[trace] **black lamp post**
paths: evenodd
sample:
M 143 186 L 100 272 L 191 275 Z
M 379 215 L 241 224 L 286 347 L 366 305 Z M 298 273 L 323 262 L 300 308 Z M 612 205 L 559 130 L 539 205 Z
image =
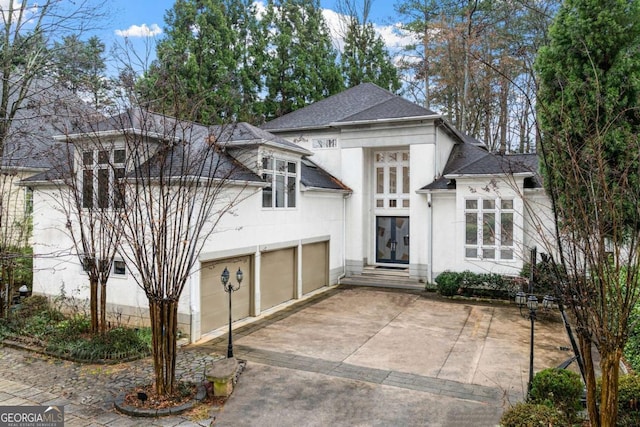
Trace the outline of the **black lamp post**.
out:
M 531 323 L 530 342 L 530 356 L 529 371 L 528 394 L 531 390 L 534 367 L 533 368 L 534 358 L 534 329 L 538 304 L 538 300 L 536 296 L 532 294 L 528 296 L 523 292 L 518 292 L 515 297 L 515 301 L 519 308 L 526 306 L 529 310 L 529 318 Z
M 233 358 L 232 328 L 232 292 L 239 290 L 241 283 L 243 279 L 243 273 L 239 267 L 238 271 L 236 273 L 237 285 L 235 286 L 229 281 L 230 275 L 228 270 L 225 266 L 225 268 L 221 275 L 221 281 L 225 292 L 229 293 L 229 324 L 228 341 L 227 358 Z
M 529 318 L 531 322 L 530 349 L 529 379 L 528 388 L 528 392 L 530 392 L 532 384 L 534 367 L 533 369 L 534 353 L 534 328 L 538 306 L 538 300 L 536 296 L 532 294 L 528 295 L 523 292 L 517 292 L 516 294 L 515 301 L 519 308 L 523 308 L 525 305 L 529 310 Z M 545 310 L 552 309 L 556 299 L 549 295 L 545 295 L 542 302 L 542 305 Z

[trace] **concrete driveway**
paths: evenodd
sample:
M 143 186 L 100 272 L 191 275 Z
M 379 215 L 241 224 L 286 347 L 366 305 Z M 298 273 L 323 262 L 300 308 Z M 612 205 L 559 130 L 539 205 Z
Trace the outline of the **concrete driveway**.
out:
M 504 408 L 524 397 L 528 380 L 530 322 L 520 315 L 516 307 L 499 303 L 489 304 L 443 300 L 432 294 L 359 287 L 334 289 L 321 296 L 237 330 L 234 335 L 235 356 L 249 361 L 234 392 L 216 418 L 216 426 L 497 426 Z M 570 356 L 568 339 L 557 313 L 540 313 L 535 332 L 535 371 L 558 365 Z M 219 353 L 226 347 L 226 336 L 201 345 Z

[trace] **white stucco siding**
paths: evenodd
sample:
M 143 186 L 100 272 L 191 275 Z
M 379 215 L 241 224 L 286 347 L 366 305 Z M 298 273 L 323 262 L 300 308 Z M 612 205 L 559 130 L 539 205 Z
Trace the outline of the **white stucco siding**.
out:
M 410 245 L 410 276 L 426 280 L 429 263 L 429 252 L 430 227 L 429 222 L 429 209 L 426 195 L 416 193 L 420 188 L 433 181 L 435 174 L 435 164 L 436 148 L 435 144 L 418 144 L 410 146 L 410 234 L 411 238 Z
M 363 243 L 365 234 L 368 230 L 368 222 L 364 219 L 368 218 L 370 209 L 370 200 L 364 200 L 363 189 L 365 185 L 364 161 L 362 148 L 341 149 L 342 159 L 342 164 L 350 166 L 345 168 L 341 177 L 342 181 L 354 190 L 347 201 L 346 218 L 346 256 L 348 268 L 361 268 L 363 260 L 366 257 Z
M 439 274 L 446 270 L 453 270 L 456 263 L 458 246 L 462 244 L 456 213 L 456 196 L 454 192 L 438 193 L 432 193 L 432 216 L 433 220 L 432 231 L 433 235 L 432 248 L 432 258 L 431 262 L 432 266 L 433 280 Z
M 529 190 L 525 190 L 525 211 L 524 234 L 524 242 L 525 248 L 531 248 L 536 247 L 539 252 L 553 254 L 556 248 L 555 239 L 554 221 L 551 203 L 550 199 L 542 189 L 533 189 Z
M 495 273 L 513 275 L 518 275 L 523 265 L 524 257 L 524 206 L 522 195 L 523 178 L 497 177 L 476 177 L 472 178 L 457 178 L 456 183 L 456 208 L 455 212 L 457 236 L 451 243 L 455 248 L 455 258 L 447 269 L 457 271 L 468 270 L 479 273 Z M 497 254 L 495 259 L 483 258 L 470 258 L 465 256 L 465 199 L 506 199 L 513 200 L 513 255 L 511 259 L 501 259 Z M 437 218 L 434 223 L 439 224 Z
M 435 162 L 435 170 L 436 178 L 441 175 L 446 165 L 451 153 L 455 143 L 448 134 L 438 127 L 436 130 L 435 141 L 436 146 L 435 155 L 436 153 Z
M 200 262 L 220 257 L 226 251 L 240 251 L 244 254 L 253 255 L 258 250 L 284 246 L 295 247 L 306 242 L 326 240 L 330 241 L 330 270 L 342 270 L 344 253 L 343 224 L 343 195 L 339 193 L 299 192 L 296 208 L 278 209 L 262 208 L 262 193 L 254 188 L 244 189 L 246 198 L 222 217 L 215 230 L 205 243 L 200 255 Z M 39 187 L 35 193 L 34 202 L 34 234 L 36 238 L 34 244 L 34 292 L 56 297 L 60 295 L 62 286 L 66 295 L 80 300 L 89 298 L 88 277 L 83 271 L 67 229 L 67 219 L 59 205 L 60 193 L 53 187 Z M 118 313 L 122 321 L 127 321 L 126 317 L 146 318 L 148 302 L 144 293 L 135 283 L 133 266 L 127 264 L 127 275 L 110 277 L 107 290 L 109 310 L 114 315 Z M 199 310 L 200 263 L 197 263 L 192 274 L 181 295 L 178 311 L 185 325 L 193 313 L 197 314 Z M 229 187 L 228 194 L 219 196 L 221 200 L 231 199 L 242 187 Z
M 82 292 L 84 297 L 84 286 L 88 287 L 88 283 L 81 279 L 81 269 L 71 240 L 68 234 L 66 226 L 67 220 L 57 201 L 61 197 L 57 187 L 38 187 L 33 196 L 34 207 L 33 216 L 33 250 L 34 254 L 33 267 L 33 292 L 53 296 L 59 295 L 61 286 L 65 285 L 65 292 Z

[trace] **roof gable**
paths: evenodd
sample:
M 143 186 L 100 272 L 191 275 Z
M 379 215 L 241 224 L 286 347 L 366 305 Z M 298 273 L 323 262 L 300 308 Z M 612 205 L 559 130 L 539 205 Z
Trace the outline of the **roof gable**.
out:
M 436 115 L 432 111 L 412 103 L 372 83 L 364 83 L 339 93 L 273 120 L 263 125 L 262 129 L 272 131 L 280 131 L 307 128 L 318 128 L 327 127 L 334 123 L 356 121 L 390 119 L 409 116 L 415 116 Z

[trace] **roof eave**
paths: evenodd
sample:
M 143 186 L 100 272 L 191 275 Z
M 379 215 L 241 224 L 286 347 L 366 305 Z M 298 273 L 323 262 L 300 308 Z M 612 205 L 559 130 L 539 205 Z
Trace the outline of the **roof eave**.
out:
M 314 154 L 314 153 L 308 150 L 301 147 L 296 147 L 284 146 L 279 144 L 272 141 L 264 140 L 263 145 L 280 150 L 293 152 L 301 155 L 302 156 L 310 156 Z
M 340 121 L 330 123 L 328 127 L 350 126 L 368 124 L 380 124 L 396 122 L 404 122 L 426 120 L 435 120 L 443 117 L 441 114 L 429 114 L 431 115 L 414 116 L 391 118 L 385 118 L 369 120 Z
M 303 184 L 303 188 L 301 188 L 300 192 L 316 192 L 335 193 L 344 194 L 344 195 L 353 193 L 352 192 L 352 190 L 327 188 L 321 187 L 307 186 Z
M 129 133 L 140 136 L 152 137 L 152 138 L 169 140 L 180 141 L 180 138 L 176 137 L 169 137 L 166 135 L 150 131 L 145 131 L 135 128 L 128 128 L 124 129 L 110 130 L 105 131 L 87 132 L 64 135 L 54 135 L 53 139 L 64 142 L 68 142 L 76 140 L 81 140 L 89 138 L 102 137 L 109 137 L 120 136 Z
M 477 174 L 467 174 L 459 173 L 449 174 L 445 174 L 444 177 L 448 179 L 471 178 L 491 178 L 507 176 L 521 177 L 525 178 L 528 177 L 532 177 L 536 175 L 531 172 L 521 172 L 511 173 L 506 171 L 501 173 Z

